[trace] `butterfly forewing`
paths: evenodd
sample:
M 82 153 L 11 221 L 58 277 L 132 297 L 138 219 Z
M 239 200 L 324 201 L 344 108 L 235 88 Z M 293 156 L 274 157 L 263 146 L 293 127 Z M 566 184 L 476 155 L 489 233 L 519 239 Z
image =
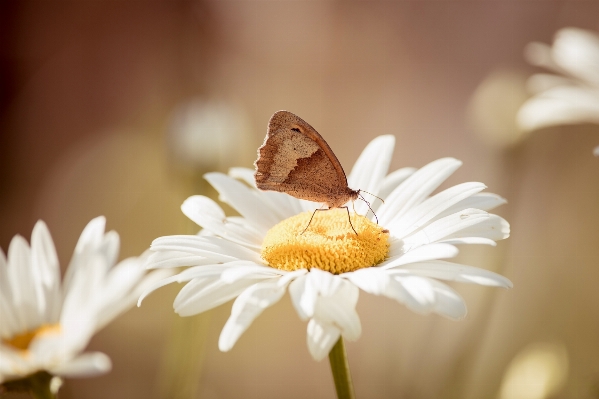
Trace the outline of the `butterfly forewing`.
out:
M 258 159 L 255 163 L 256 169 L 255 176 L 257 187 L 263 190 L 271 190 L 284 192 L 295 197 L 316 202 L 326 203 L 330 207 L 338 207 L 353 199 L 355 191 L 348 188 L 345 174 L 338 160 L 328 145 L 315 129 L 296 115 L 286 111 L 279 111 L 272 116 L 269 125 L 267 135 L 263 144 L 258 151 Z

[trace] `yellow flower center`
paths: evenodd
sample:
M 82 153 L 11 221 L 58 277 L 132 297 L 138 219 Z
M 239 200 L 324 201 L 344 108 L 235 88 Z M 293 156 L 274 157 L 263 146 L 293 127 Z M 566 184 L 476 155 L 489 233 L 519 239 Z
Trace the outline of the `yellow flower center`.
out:
M 29 331 L 16 335 L 9 339 L 2 339 L 3 343 L 21 351 L 26 351 L 29 347 L 30 344 L 33 339 L 39 336 L 49 334 L 54 334 L 60 332 L 60 324 L 55 324 L 49 325 L 45 324 L 33 330 Z
M 389 233 L 380 226 L 372 222 L 362 215 L 351 214 L 351 226 L 346 209 L 333 209 L 316 213 L 310 223 L 312 212 L 305 212 L 284 220 L 273 227 L 267 233 L 262 246 L 261 256 L 271 267 L 288 271 L 316 268 L 338 274 L 376 265 L 384 260 L 389 250 Z

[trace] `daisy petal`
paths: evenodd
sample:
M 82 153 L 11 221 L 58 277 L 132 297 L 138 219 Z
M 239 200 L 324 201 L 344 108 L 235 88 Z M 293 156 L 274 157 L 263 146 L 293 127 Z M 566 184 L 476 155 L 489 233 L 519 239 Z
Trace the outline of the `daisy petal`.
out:
M 243 245 L 258 246 L 256 240 L 247 235 L 247 227 L 243 229 L 243 233 L 239 234 L 238 229 L 231 225 L 228 218 L 226 218 L 224 213 L 218 204 L 208 197 L 198 195 L 187 198 L 181 206 L 182 212 L 190 219 L 203 228 L 208 230 L 215 235 L 218 235 L 231 241 Z
M 418 313 L 425 314 L 430 313 L 433 309 L 435 305 L 436 299 L 435 291 L 430 279 L 414 276 L 408 276 L 404 277 L 398 276 L 394 276 L 393 280 L 399 283 L 404 290 L 406 297 L 401 298 L 401 302 L 404 302 L 407 307 L 413 311 Z
M 386 225 L 392 220 L 403 215 L 410 209 L 423 201 L 428 196 L 462 164 L 461 161 L 451 158 L 443 158 L 432 162 L 415 172 L 408 178 L 391 192 L 387 198 L 385 204 L 380 206 L 378 216 L 381 224 Z
M 278 302 L 282 297 L 286 290 L 286 286 L 280 286 L 276 280 L 262 282 L 252 285 L 240 294 L 235 301 L 232 308 L 231 315 L 227 321 L 221 333 L 219 340 L 219 349 L 224 352 L 228 351 L 232 348 L 239 338 L 247 329 L 256 318 L 267 308 Z
M 498 195 L 491 193 L 478 193 L 462 200 L 437 215 L 433 220 L 437 220 L 441 218 L 469 208 L 477 209 L 485 211 L 489 211 L 508 202 L 505 199 Z
M 429 222 L 442 212 L 451 206 L 485 189 L 485 185 L 481 183 L 472 182 L 457 185 L 443 191 L 429 198 L 417 206 L 408 211 L 402 216 L 391 220 L 388 225 L 393 232 L 393 236 L 401 238 L 413 232 Z
M 434 243 L 436 244 L 423 245 L 408 252 L 403 256 L 381 263 L 378 267 L 385 269 L 389 269 L 403 265 L 427 260 L 431 260 L 455 257 L 459 251 L 455 246 L 444 243 Z
M 233 267 L 226 270 L 222 273 L 221 277 L 222 281 L 230 284 L 241 279 L 246 278 L 250 276 L 259 276 L 262 278 L 272 278 L 279 277 L 287 272 L 281 270 L 256 264 L 255 263 L 245 262 L 247 263 L 240 267 Z
M 456 238 L 444 240 L 439 241 L 439 243 L 445 243 L 453 245 L 466 244 L 478 244 L 494 246 L 498 244 L 493 240 L 488 238 L 480 237 L 463 237 L 461 238 Z
M 32 261 L 40 282 L 40 296 L 44 301 L 40 310 L 44 317 L 43 322 L 50 324 L 58 319 L 61 305 L 60 300 L 60 272 L 57 254 L 49 231 L 46 225 L 43 221 L 38 221 L 34 227 L 31 240 L 32 256 Z
M 350 273 L 343 274 L 342 276 L 352 282 L 356 286 L 368 293 L 379 296 L 382 295 L 391 296 L 387 294 L 391 278 L 391 275 L 381 268 L 373 267 L 369 268 L 360 269 Z
M 180 236 L 170 236 L 160 237 L 154 240 L 151 245 L 151 250 L 156 251 L 169 251 L 186 252 L 192 255 L 201 256 L 216 262 L 226 262 L 241 259 L 250 259 L 259 262 L 259 255 L 255 252 L 245 247 L 227 240 L 216 237 L 208 236 L 198 236 L 182 235 Z
M 405 167 L 394 171 L 389 174 L 384 178 L 379 191 L 379 196 L 384 199 L 400 184 L 402 183 L 415 172 L 418 170 L 412 167 Z
M 434 222 L 404 239 L 404 243 L 407 248 L 411 248 L 445 239 L 465 237 L 480 236 L 497 240 L 506 238 L 509 233 L 509 225 L 501 218 L 476 209 L 466 209 L 464 211 L 445 217 Z M 476 234 L 472 234 L 472 230 L 476 230 Z
M 429 280 L 433 287 L 435 293 L 436 299 L 434 307 L 434 312 L 454 320 L 459 320 L 464 318 L 467 314 L 467 309 L 464 301 L 461 296 L 448 286 L 436 280 L 431 279 Z
M 184 266 L 195 266 L 213 264 L 213 260 L 201 256 L 191 255 L 185 252 L 171 251 L 161 251 L 152 253 L 148 258 L 146 262 L 146 269 L 153 269 L 176 268 Z
M 204 178 L 219 192 L 221 201 L 229 204 L 264 234 L 266 233 L 269 228 L 279 222 L 278 218 L 266 207 L 261 202 L 255 191 L 246 186 L 240 182 L 221 173 L 207 173 Z
M 33 270 L 30 266 L 31 258 L 31 251 L 25 239 L 18 234 L 10 241 L 8 252 L 8 266 L 7 274 L 8 280 L 11 290 L 12 297 L 8 299 L 12 302 L 14 307 L 21 311 L 16 314 L 19 331 L 27 331 L 37 326 L 42 321 L 38 313 L 39 305 L 38 291 L 36 288 L 37 279 Z
M 256 191 L 264 202 L 268 204 L 270 210 L 276 214 L 282 220 L 304 211 L 299 201 L 295 198 L 287 194 L 273 191 L 260 191 Z M 255 170 L 246 168 L 231 168 L 229 171 L 229 176 L 240 179 L 247 183 L 251 187 L 256 188 L 255 180 L 254 176 Z
M 446 280 L 479 284 L 480 285 L 493 286 L 507 288 L 512 288 L 513 284 L 510 280 L 496 273 L 480 268 L 453 263 L 445 261 L 437 260 L 410 264 L 400 268 L 392 269 L 391 273 L 410 275 L 416 275 Z
M 242 279 L 230 284 L 224 282 L 219 278 L 204 278 L 192 280 L 183 287 L 177 296 L 173 305 L 176 313 L 182 316 L 189 316 L 197 314 L 213 308 L 225 303 L 241 294 L 246 288 L 256 283 L 261 277 Z
M 326 357 L 340 337 L 340 330 L 333 325 L 316 319 L 311 319 L 308 324 L 307 331 L 307 343 L 309 351 L 312 356 L 316 361 L 320 361 Z
M 391 135 L 384 135 L 376 138 L 368 144 L 356 162 L 348 178 L 348 186 L 369 192 L 376 195 L 380 186 L 387 173 L 391 159 L 395 143 L 395 137 Z M 356 212 L 360 214 L 365 214 L 368 210 L 367 204 L 363 202 L 355 203 Z
M 77 357 L 67 362 L 62 363 L 55 367 L 47 369 L 52 373 L 59 376 L 71 378 L 76 377 L 90 377 L 104 374 L 110 371 L 112 367 L 110 359 L 108 356 L 100 352 L 88 352 Z

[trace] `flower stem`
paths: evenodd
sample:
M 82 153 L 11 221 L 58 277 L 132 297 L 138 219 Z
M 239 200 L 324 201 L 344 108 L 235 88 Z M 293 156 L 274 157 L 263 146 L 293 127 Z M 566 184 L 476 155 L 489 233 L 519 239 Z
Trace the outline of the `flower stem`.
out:
M 41 371 L 20 379 L 8 381 L 0 385 L 0 397 L 4 397 L 4 393 L 16 392 L 14 393 L 29 392 L 35 399 L 56 399 L 56 392 L 53 393 L 51 387 L 53 376 L 44 371 Z
M 50 385 L 52 378 L 51 374 L 43 373 L 37 373 L 30 377 L 30 391 L 33 397 L 37 399 L 54 399 L 56 398 L 55 394 L 51 390 Z
M 342 336 L 337 342 L 331 350 L 329 354 L 329 360 L 335 384 L 338 399 L 354 399 L 355 397 L 347 356 Z

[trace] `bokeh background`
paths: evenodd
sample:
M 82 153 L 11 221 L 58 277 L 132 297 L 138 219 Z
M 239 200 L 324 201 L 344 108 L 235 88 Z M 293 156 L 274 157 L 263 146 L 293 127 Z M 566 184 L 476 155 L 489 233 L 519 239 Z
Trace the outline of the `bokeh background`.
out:
M 178 209 L 186 197 L 195 194 L 216 195 L 201 178 L 204 172 L 252 165 L 270 116 L 279 109 L 291 110 L 312 124 L 327 140 L 348 172 L 364 146 L 378 134 L 395 134 L 397 141 L 392 167 L 420 166 L 440 157 L 454 156 L 465 164 L 448 182 L 481 181 L 510 202 L 496 211 L 512 224 L 512 236 L 494 248 L 463 248 L 459 261 L 501 272 L 513 281 L 515 288 L 509 291 L 455 284 L 469 306 L 468 318 L 456 323 L 435 315 L 419 316 L 393 301 L 361 293 L 358 309 L 363 325 L 363 337 L 347 346 L 357 395 L 363 398 L 599 398 L 599 160 L 591 155 L 599 140 L 599 125 L 560 126 L 522 135 L 514 121 L 519 106 L 526 100 L 525 79 L 536 70 L 525 62 L 522 49 L 531 41 L 551 43 L 555 30 L 568 26 L 599 30 L 599 1 L 337 1 L 179 1 L 123 2 L 117 1 L 0 2 L 0 245 L 5 251 L 15 233 L 29 238 L 36 219 L 47 221 L 64 268 L 82 229 L 91 218 L 102 214 L 122 238 L 121 258 L 139 254 L 159 235 L 196 233 L 197 229 Z M 162 289 L 99 333 L 89 347 L 109 354 L 114 364 L 112 373 L 94 379 L 67 380 L 60 398 L 332 398 L 335 394 L 328 362 L 313 362 L 305 345 L 305 327 L 286 298 L 258 318 L 229 354 L 217 351 L 218 335 L 230 312 L 230 302 L 200 316 L 181 319 L 171 311 L 177 286 Z

